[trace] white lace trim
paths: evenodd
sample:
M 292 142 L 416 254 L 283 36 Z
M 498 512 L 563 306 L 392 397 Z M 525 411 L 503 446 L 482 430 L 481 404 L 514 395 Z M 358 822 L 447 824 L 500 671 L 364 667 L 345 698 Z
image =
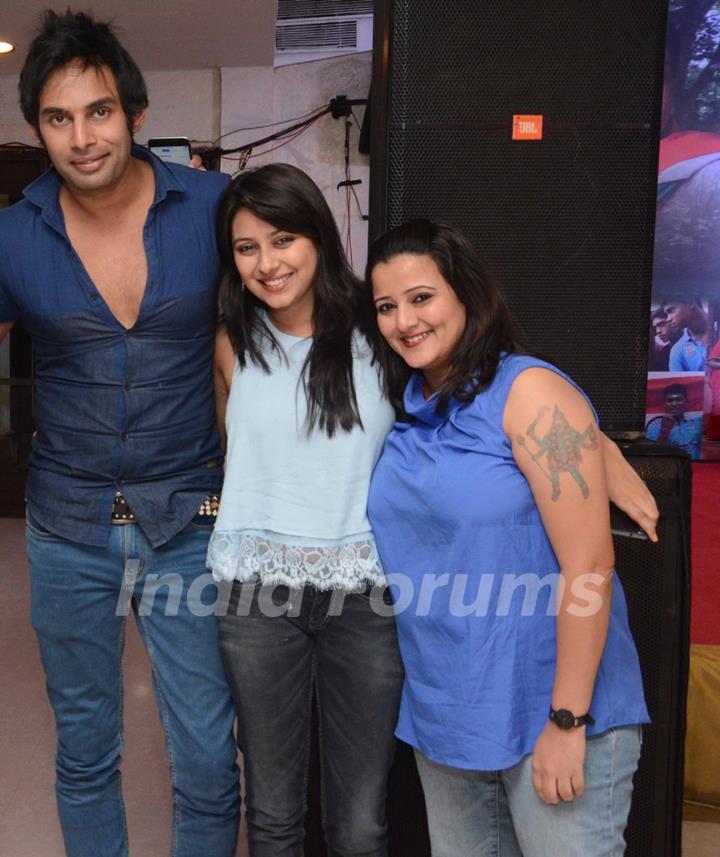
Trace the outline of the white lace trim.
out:
M 385 577 L 374 540 L 370 538 L 320 547 L 301 544 L 285 544 L 265 536 L 243 532 L 214 530 L 208 546 L 207 565 L 216 581 L 247 580 L 257 574 L 265 584 L 282 584 L 295 589 L 308 584 L 322 590 L 339 589 L 354 589 L 364 584 L 384 583 Z

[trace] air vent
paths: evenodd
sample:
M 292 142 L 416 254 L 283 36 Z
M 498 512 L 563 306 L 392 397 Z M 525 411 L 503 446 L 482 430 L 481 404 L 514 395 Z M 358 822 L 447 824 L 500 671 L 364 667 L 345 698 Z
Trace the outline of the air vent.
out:
M 275 66 L 303 62 L 345 54 L 372 50 L 372 30 L 373 18 L 371 14 L 360 15 L 328 15 L 323 17 L 278 19 L 276 28 L 275 49 Z M 304 3 L 305 6 L 329 6 L 331 3 Z M 335 0 L 333 6 L 362 5 L 361 3 L 351 4 L 340 4 Z
M 343 20 L 317 21 L 306 21 L 278 24 L 276 31 L 276 51 L 291 51 L 295 50 L 308 51 L 334 49 L 342 51 L 357 48 L 357 20 Z
M 305 19 L 367 15 L 373 15 L 373 0 L 279 0 L 278 7 L 278 21 L 291 20 L 301 18 Z

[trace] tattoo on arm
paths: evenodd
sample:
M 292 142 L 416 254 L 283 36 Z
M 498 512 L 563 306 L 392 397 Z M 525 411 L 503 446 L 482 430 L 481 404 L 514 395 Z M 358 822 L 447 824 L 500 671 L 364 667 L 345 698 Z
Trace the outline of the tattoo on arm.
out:
M 552 423 L 545 436 L 539 436 L 536 430 L 538 423 L 550 409 L 546 406 L 542 406 L 537 415 L 526 430 L 526 435 L 537 447 L 536 452 L 531 452 L 523 435 L 517 435 L 516 443 L 526 449 L 532 459 L 552 483 L 552 500 L 556 501 L 560 496 L 560 474 L 565 471 L 572 476 L 580 488 L 583 498 L 587 499 L 589 495 L 589 488 L 581 474 L 579 468 L 582 461 L 582 449 L 595 450 L 600 447 L 596 431 L 592 423 L 583 432 L 579 432 L 570 425 L 559 407 L 555 405 L 552 415 Z M 545 468 L 538 459 L 546 458 Z

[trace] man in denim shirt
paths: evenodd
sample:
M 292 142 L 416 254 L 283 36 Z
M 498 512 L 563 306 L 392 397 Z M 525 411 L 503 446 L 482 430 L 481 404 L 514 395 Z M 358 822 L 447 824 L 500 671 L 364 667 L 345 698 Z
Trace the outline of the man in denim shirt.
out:
M 231 701 L 216 643 L 215 617 L 202 598 L 205 552 L 213 516 L 196 514 L 221 484 L 222 458 L 215 423 L 211 367 L 215 320 L 215 270 L 214 213 L 226 178 L 163 163 L 131 142 L 143 121 L 147 96 L 142 74 L 107 26 L 69 11 L 61 16 L 47 11 L 22 70 L 20 86 L 22 112 L 49 153 L 53 168 L 25 189 L 25 199 L 0 214 L 0 340 L 20 318 L 34 340 L 37 425 L 28 483 L 28 546 L 32 594 L 32 621 L 37 633 L 57 727 L 57 800 L 67 854 L 71 857 L 124 857 L 128 851 L 119 769 L 122 746 L 122 655 L 125 614 L 131 602 L 150 658 L 173 780 L 173 856 L 234 856 L 239 807 Z

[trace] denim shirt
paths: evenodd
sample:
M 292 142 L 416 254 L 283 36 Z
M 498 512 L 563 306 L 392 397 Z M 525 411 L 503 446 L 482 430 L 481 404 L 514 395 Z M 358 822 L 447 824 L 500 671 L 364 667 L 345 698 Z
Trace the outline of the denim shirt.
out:
M 34 341 L 37 433 L 33 441 L 27 490 L 28 513 L 32 520 L 52 533 L 80 543 L 102 546 L 108 542 L 113 496 L 120 489 L 153 546 L 167 542 L 191 521 L 204 495 L 221 487 L 222 459 L 216 427 L 212 378 L 212 359 L 216 313 L 214 282 L 217 260 L 214 230 L 215 209 L 228 178 L 164 163 L 139 146 L 133 146 L 132 156 L 151 162 L 155 176 L 155 194 L 142 234 L 148 265 L 146 286 L 138 318 L 132 329 L 125 329 L 110 311 L 69 241 L 59 203 L 60 178 L 52 168 L 25 189 L 23 200 L 0 213 L 0 323 L 21 320 Z

